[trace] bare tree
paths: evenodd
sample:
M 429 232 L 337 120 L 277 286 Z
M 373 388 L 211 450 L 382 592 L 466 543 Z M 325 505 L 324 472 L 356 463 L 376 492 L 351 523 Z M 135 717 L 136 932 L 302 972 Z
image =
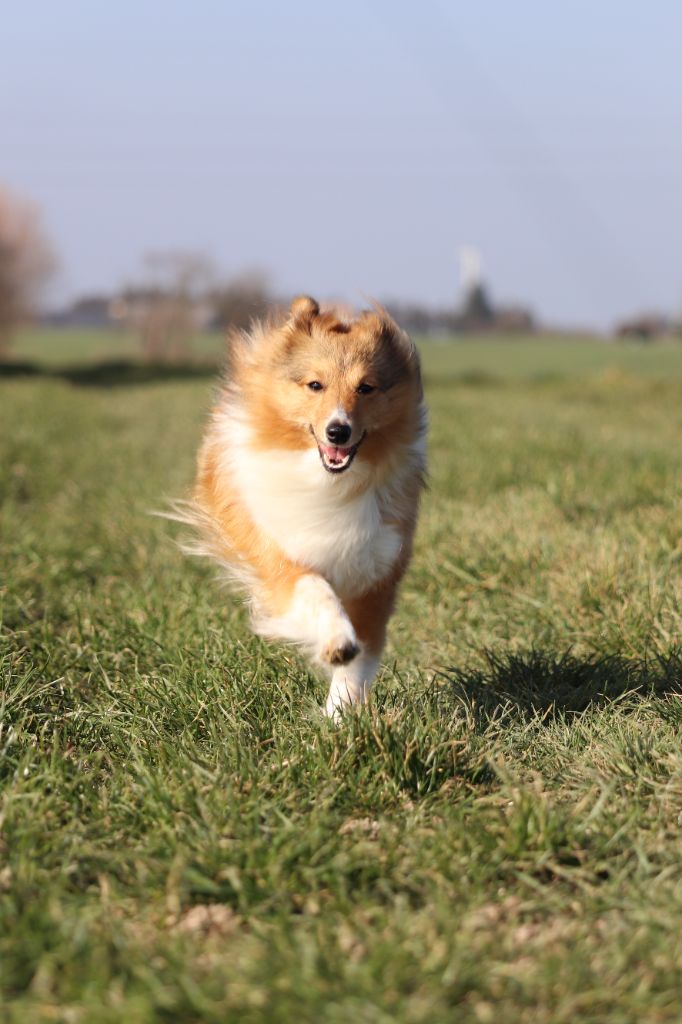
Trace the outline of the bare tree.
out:
M 204 255 L 183 251 L 150 253 L 145 259 L 146 273 L 144 286 L 126 288 L 113 306 L 112 313 L 140 335 L 144 355 L 151 360 L 180 360 L 189 356 L 189 342 L 194 334 L 210 324 L 212 307 L 205 297 L 213 274 L 211 262 Z
M 5 357 L 13 332 L 33 314 L 41 288 L 55 267 L 53 251 L 43 230 L 39 209 L 35 205 L 12 192 L 0 182 L 0 358 Z

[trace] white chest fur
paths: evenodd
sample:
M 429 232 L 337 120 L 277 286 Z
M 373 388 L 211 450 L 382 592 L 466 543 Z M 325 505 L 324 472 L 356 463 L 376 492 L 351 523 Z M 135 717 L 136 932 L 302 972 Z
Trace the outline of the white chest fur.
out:
M 233 422 L 226 468 L 234 478 L 241 496 L 255 522 L 290 559 L 319 573 L 327 579 L 340 596 L 351 596 L 362 593 L 385 576 L 396 562 L 402 543 L 400 534 L 394 525 L 386 522 L 388 493 L 372 486 L 368 470 L 358 462 L 342 475 L 329 474 L 322 467 L 317 450 L 313 448 L 304 452 L 274 451 L 255 451 L 243 442 L 247 439 L 242 431 L 236 445 Z M 354 493 L 362 476 L 367 487 L 359 493 Z

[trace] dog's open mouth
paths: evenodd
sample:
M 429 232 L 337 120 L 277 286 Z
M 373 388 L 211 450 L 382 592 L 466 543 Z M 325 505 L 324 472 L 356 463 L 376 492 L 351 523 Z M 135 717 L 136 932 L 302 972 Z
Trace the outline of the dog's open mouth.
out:
M 323 444 L 318 441 L 318 449 L 323 466 L 329 473 L 341 473 L 350 467 L 365 434 L 355 445 L 348 447 L 343 447 Z

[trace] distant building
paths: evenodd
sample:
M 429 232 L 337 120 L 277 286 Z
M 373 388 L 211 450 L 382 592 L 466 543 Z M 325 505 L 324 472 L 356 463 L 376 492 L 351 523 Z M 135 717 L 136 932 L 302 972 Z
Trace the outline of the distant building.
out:
M 495 308 L 494 327 L 495 330 L 505 333 L 532 333 L 536 328 L 535 318 L 532 313 L 528 308 L 521 306 L 501 306 Z
M 47 326 L 80 329 L 108 329 L 124 327 L 136 329 L 154 312 L 163 307 L 180 302 L 189 310 L 192 330 L 204 330 L 210 327 L 215 316 L 215 302 L 208 298 L 179 298 L 159 288 L 128 288 L 115 297 L 102 294 L 87 295 L 77 299 L 63 309 L 48 312 L 41 317 L 41 322 Z
M 116 324 L 111 310 L 112 302 L 110 297 L 96 294 L 81 297 L 63 309 L 47 313 L 41 318 L 42 322 L 49 326 L 69 328 L 98 329 L 110 328 Z

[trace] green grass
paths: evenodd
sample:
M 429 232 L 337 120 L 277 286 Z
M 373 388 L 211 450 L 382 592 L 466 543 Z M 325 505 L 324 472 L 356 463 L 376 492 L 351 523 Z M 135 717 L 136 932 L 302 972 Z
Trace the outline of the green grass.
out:
M 326 688 L 294 654 L 251 637 L 240 604 L 214 583 L 211 567 L 183 559 L 173 542 L 177 529 L 147 513 L 186 490 L 213 384 L 211 376 L 72 373 L 84 361 L 125 358 L 106 340 L 31 336 L 17 347 L 16 360 L 37 361 L 50 372 L 0 377 L 0 565 L 2 708 L 0 739 L 0 1019 L 12 1022 L 353 1022 L 671 1022 L 680 1020 L 682 942 L 682 659 L 681 654 L 682 348 L 471 340 L 423 349 L 431 418 L 431 472 L 413 565 L 405 584 L 373 705 L 332 728 L 318 713 Z

